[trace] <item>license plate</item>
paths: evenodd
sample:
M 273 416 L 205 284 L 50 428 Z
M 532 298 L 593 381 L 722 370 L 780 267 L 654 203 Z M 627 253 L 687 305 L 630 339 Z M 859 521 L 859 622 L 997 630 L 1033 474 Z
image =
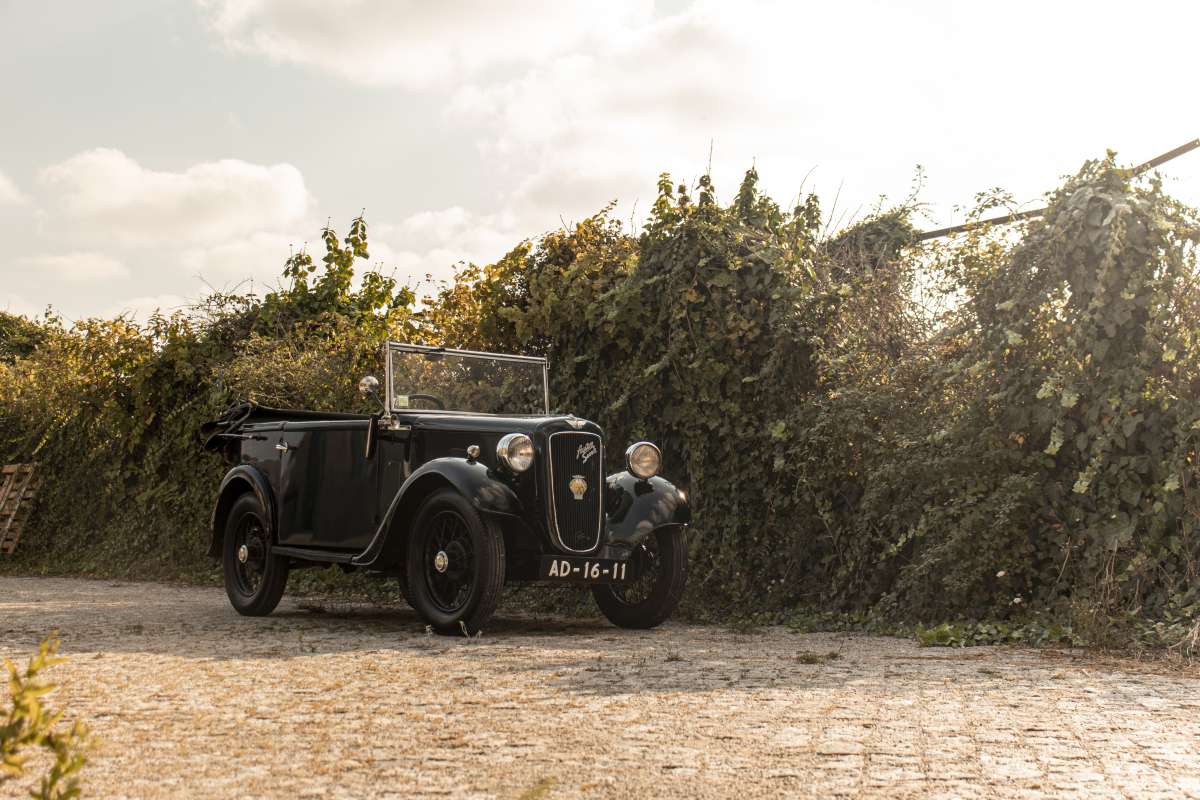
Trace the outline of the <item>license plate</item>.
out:
M 611 583 L 624 581 L 633 577 L 629 562 L 581 557 L 546 557 L 541 558 L 540 576 L 542 580 L 565 582 Z

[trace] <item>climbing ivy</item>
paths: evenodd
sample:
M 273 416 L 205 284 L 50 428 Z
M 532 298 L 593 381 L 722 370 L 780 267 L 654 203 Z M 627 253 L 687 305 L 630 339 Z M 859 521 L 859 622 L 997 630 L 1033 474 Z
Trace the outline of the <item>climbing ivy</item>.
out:
M 418 305 L 410 290 L 375 272 L 354 283 L 354 266 L 368 257 L 366 222 L 356 218 L 345 240 L 327 228 L 320 266 L 302 251 L 284 265 L 285 288 L 263 298 L 216 295 L 202 308 L 140 327 L 123 320 L 92 320 L 74 326 L 8 320 L 0 331 L 0 456 L 49 463 L 51 479 L 23 563 L 47 569 L 67 559 L 76 570 L 204 575 L 201 541 L 219 466 L 196 456 L 195 425 L 235 397 L 325 409 L 355 408 L 354 379 L 373 367 L 383 337 L 549 356 L 555 408 L 596 419 L 607 429 L 609 468 L 618 470 L 625 443 L 645 437 L 662 445 L 667 473 L 687 490 L 695 511 L 687 608 L 697 615 L 839 613 L 915 623 L 973 619 L 1024 631 L 1031 614 L 1069 627 L 1073 640 L 1100 639 L 1156 622 L 1177 633 L 1196 623 L 1197 447 L 1200 430 L 1200 307 L 1195 252 L 1200 226 L 1194 212 L 1167 197 L 1157 179 L 1133 177 L 1110 157 L 1089 163 L 1048 197 L 1045 215 L 1005 229 L 977 229 L 943 244 L 917 243 L 910 205 L 884 210 L 830 235 L 815 196 L 785 210 L 760 192 L 753 169 L 726 203 L 706 176 L 689 187 L 662 175 L 652 210 L 642 229 L 630 232 L 608 209 L 520 245 L 492 264 L 469 265 Z M 977 216 L 1004 198 L 982 201 Z

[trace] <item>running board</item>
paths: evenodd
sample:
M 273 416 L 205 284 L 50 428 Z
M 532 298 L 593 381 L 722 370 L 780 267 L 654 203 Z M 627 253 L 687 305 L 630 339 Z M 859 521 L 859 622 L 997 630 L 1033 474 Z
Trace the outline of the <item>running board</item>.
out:
M 283 546 L 273 546 L 270 551 L 273 555 L 320 563 L 350 563 L 356 553 L 332 551 L 310 548 Z

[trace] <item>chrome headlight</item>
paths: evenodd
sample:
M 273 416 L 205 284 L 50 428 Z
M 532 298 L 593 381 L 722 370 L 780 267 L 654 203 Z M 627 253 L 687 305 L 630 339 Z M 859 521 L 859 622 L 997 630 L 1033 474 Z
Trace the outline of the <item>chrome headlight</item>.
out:
M 642 441 L 631 445 L 626 451 L 626 460 L 629 471 L 638 478 L 645 480 L 657 475 L 661 467 L 661 452 L 654 444 Z
M 534 457 L 534 448 L 530 437 L 522 433 L 510 433 L 501 438 L 496 449 L 498 460 L 514 473 L 520 473 L 526 471 L 532 464 Z

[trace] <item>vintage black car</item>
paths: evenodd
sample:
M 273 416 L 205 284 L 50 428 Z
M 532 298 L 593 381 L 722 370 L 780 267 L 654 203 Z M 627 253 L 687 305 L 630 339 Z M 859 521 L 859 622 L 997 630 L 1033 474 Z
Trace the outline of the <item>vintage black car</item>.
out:
M 494 612 L 505 582 L 588 583 L 603 614 L 617 626 L 649 629 L 670 616 L 684 591 L 687 564 L 686 529 L 691 516 L 685 494 L 659 475 L 662 454 L 654 444 L 637 441 L 625 451 L 626 470 L 604 477 L 606 446 L 600 426 L 572 415 L 550 414 L 547 361 L 539 358 L 390 343 L 384 347 L 385 384 L 365 376 L 358 388 L 381 408 L 374 415 L 273 409 L 243 402 L 204 427 L 206 449 L 222 453 L 232 466 L 221 483 L 212 518 L 209 555 L 222 561 L 226 591 L 235 610 L 246 615 L 268 615 L 280 601 L 291 568 L 333 565 L 398 579 L 403 595 L 424 620 L 438 632 L 475 634 Z

